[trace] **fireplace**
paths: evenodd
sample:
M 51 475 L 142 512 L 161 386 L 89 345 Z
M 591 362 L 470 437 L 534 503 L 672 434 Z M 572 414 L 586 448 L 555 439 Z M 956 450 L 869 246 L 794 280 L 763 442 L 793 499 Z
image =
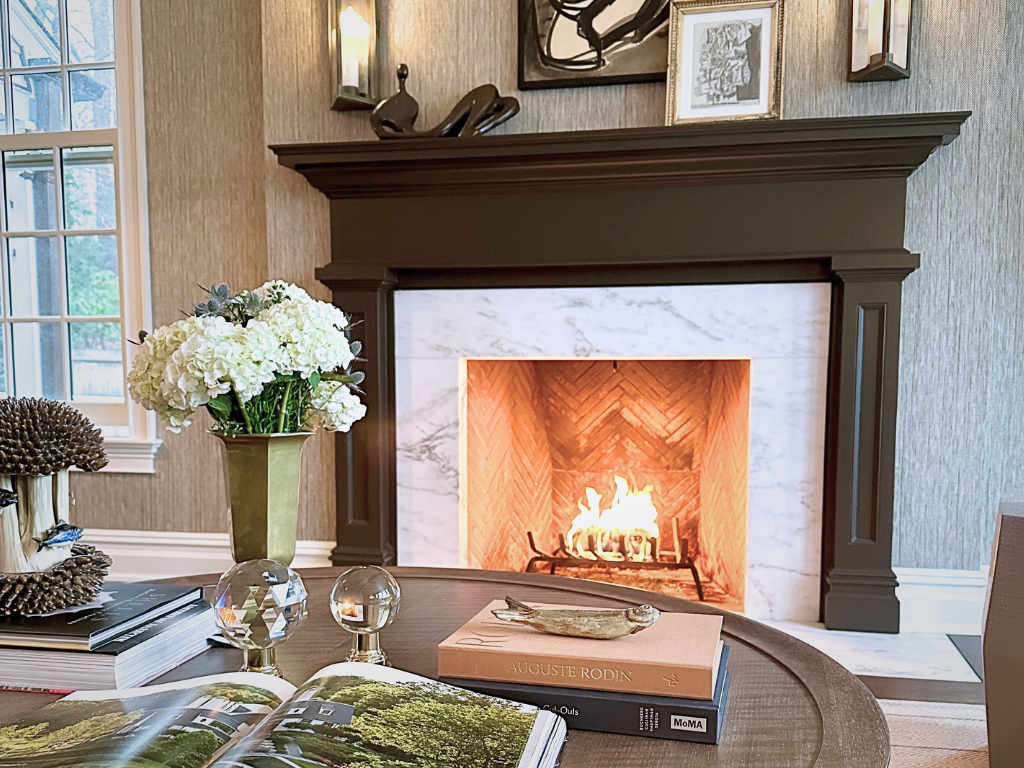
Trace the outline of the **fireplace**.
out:
M 648 588 L 737 610 L 743 610 L 746 570 L 748 457 L 750 430 L 750 360 L 577 358 L 571 359 L 465 358 L 460 359 L 460 510 L 463 521 L 462 559 L 470 568 L 546 572 Z
M 368 417 L 337 442 L 337 546 L 331 555 L 334 563 L 393 562 L 404 544 L 398 513 L 398 403 L 423 397 L 398 387 L 395 313 L 400 295 L 432 290 L 561 289 L 801 284 L 824 287 L 830 294 L 820 518 L 817 595 L 821 616 L 829 628 L 896 632 L 900 623 L 892 551 L 901 292 L 902 280 L 921 264 L 904 246 L 907 178 L 939 147 L 955 140 L 969 112 L 796 120 L 783 120 L 553 134 L 272 147 L 281 163 L 298 171 L 330 199 L 332 261 L 316 275 L 332 289 L 334 301 L 355 317 L 353 336 L 364 344 Z M 750 582 L 762 550 L 753 546 L 755 495 L 749 493 L 746 608 L 752 604 Z M 784 549 L 793 531 L 764 522 L 766 535 Z M 752 416 L 758 408 L 756 359 L 751 374 Z M 615 358 L 650 353 L 615 349 Z M 444 535 L 435 546 L 459 548 Z M 781 595 L 777 588 L 763 594 L 769 603 Z M 660 328 L 639 337 L 658 340 Z M 751 441 L 751 475 L 757 454 Z M 457 383 L 447 396 L 458 400 Z

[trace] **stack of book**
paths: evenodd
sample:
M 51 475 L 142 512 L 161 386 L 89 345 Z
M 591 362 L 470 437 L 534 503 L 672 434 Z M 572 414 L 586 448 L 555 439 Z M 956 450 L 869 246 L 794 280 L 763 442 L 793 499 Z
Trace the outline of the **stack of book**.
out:
M 69 691 L 135 687 L 155 678 L 205 650 L 216 628 L 211 608 L 203 599 L 201 587 L 179 587 L 138 583 L 127 584 L 107 583 L 96 600 L 87 605 L 37 616 L 0 618 L 0 687 L 9 688 Z
M 530 704 L 561 715 L 572 729 L 718 744 L 721 735 L 729 687 L 728 648 L 721 640 L 722 617 L 717 615 L 663 613 L 655 624 L 638 633 L 611 640 L 583 639 L 546 634 L 526 626 L 499 621 L 490 612 L 506 607 L 504 601 L 494 601 L 438 647 L 438 670 L 441 681 L 489 695 Z M 531 605 L 536 608 L 567 608 L 572 606 Z

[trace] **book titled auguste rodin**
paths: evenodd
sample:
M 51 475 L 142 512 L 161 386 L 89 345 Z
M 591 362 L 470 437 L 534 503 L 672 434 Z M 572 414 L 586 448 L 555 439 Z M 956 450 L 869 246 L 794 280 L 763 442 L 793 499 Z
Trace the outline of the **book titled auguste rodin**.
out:
M 446 677 L 645 694 L 708 700 L 713 700 L 722 650 L 721 633 L 722 617 L 718 615 L 666 613 L 652 626 L 639 633 L 610 640 L 574 638 L 541 633 L 533 629 L 496 620 L 490 611 L 505 604 L 494 600 L 439 646 L 439 675 Z M 570 606 L 542 606 L 548 608 L 562 608 Z

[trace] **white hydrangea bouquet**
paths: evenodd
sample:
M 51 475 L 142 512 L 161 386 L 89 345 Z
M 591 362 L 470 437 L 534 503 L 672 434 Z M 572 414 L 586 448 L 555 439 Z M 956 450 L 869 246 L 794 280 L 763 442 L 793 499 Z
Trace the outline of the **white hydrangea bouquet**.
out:
M 232 295 L 226 284 L 210 288 L 208 301 L 196 305 L 194 315 L 162 327 L 149 334 L 142 333 L 127 381 L 131 397 L 145 408 L 154 411 L 172 432 L 190 425 L 197 409 L 206 408 L 215 420 L 215 431 L 225 435 L 265 435 L 311 431 L 318 427 L 345 432 L 367 413 L 355 391 L 364 376 L 348 369 L 361 350 L 360 344 L 347 339 L 348 317 L 335 306 L 315 300 L 298 286 L 275 280 L 259 288 Z

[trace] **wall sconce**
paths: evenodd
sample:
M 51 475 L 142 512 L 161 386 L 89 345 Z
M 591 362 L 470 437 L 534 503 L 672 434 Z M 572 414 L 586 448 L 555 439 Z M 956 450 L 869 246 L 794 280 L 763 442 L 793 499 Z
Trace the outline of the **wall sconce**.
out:
M 376 25 L 375 0 L 330 0 L 330 52 L 332 63 L 332 86 L 334 94 L 332 109 L 343 111 L 348 110 L 371 109 L 378 104 L 376 89 Z
M 909 62 L 911 11 L 912 0 L 853 0 L 851 69 L 848 80 L 858 82 L 904 79 L 910 77 Z

